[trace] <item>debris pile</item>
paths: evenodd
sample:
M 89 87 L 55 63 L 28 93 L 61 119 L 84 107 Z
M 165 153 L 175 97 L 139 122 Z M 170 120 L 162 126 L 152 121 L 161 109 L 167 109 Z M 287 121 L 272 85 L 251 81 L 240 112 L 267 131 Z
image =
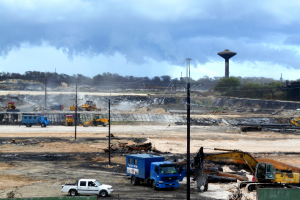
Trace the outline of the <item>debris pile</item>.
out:
M 218 125 L 223 122 L 222 121 L 221 119 L 205 118 L 191 118 L 190 120 L 190 124 L 193 125 L 207 126 Z M 175 122 L 175 124 L 180 125 L 186 125 L 186 122 Z
M 129 144 L 126 142 L 120 142 L 118 140 L 116 144 L 111 144 L 110 149 L 111 152 L 126 153 L 130 154 L 135 153 L 133 154 L 143 153 L 147 153 L 149 152 L 159 154 L 163 154 L 168 153 L 170 152 L 162 152 L 158 150 L 154 147 L 153 148 L 151 143 L 139 143 L 131 145 L 127 145 Z M 103 152 L 108 153 L 109 151 L 109 149 L 107 148 L 103 150 L 105 151 Z M 113 138 L 111 139 L 116 139 L 114 138 Z

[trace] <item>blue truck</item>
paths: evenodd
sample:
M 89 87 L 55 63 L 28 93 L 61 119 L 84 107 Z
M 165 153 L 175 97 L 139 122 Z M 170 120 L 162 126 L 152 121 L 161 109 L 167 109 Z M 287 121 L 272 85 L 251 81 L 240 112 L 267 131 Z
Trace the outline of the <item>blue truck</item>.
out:
M 64 108 L 65 107 L 61 104 L 58 104 L 50 106 L 50 109 L 53 110 L 63 110 Z
M 42 126 L 40 127 L 46 127 L 50 123 L 48 118 L 46 117 L 37 116 L 29 115 L 23 115 L 22 118 L 22 124 L 25 125 L 27 126 L 25 127 L 31 127 L 33 125 L 38 124 Z
M 176 163 L 163 161 L 165 157 L 148 154 L 133 154 L 126 156 L 126 174 L 131 177 L 131 182 L 133 185 L 137 185 L 141 183 L 145 183 L 152 186 L 154 189 L 161 188 L 172 188 L 179 187 L 179 181 L 182 181 L 184 176 L 186 172 L 183 170 L 179 170 Z

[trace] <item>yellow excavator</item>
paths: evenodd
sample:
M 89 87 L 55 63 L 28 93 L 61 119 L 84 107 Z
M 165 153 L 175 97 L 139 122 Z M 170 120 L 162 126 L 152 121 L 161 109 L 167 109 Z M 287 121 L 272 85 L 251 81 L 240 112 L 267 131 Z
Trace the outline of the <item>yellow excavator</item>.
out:
M 107 118 L 103 118 L 103 115 L 101 114 L 96 114 L 91 121 L 85 122 L 84 124 L 88 126 L 96 126 L 101 125 L 105 127 L 107 124 L 108 126 L 108 120 Z
M 300 121 L 300 117 L 293 119 L 290 121 L 293 125 L 298 126 L 300 125 L 296 122 Z
M 255 181 L 241 181 L 239 187 L 242 188 L 246 187 L 250 191 L 256 190 L 258 188 L 285 188 L 285 187 L 289 188 L 293 187 L 297 185 L 299 186 L 300 180 L 299 171 L 300 173 L 300 168 L 295 167 L 276 161 L 268 159 L 256 159 L 249 154 L 249 153 L 238 150 L 223 149 L 215 148 L 205 148 L 210 149 L 224 151 L 228 151 L 223 153 L 211 154 L 205 155 L 204 159 L 208 161 L 209 160 L 215 162 L 215 163 L 228 164 L 247 165 L 250 169 L 255 177 Z

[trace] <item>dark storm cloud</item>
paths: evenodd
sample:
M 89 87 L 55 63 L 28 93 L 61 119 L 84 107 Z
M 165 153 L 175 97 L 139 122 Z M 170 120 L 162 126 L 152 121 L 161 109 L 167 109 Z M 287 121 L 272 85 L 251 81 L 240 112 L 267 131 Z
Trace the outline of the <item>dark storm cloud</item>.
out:
M 251 61 L 260 61 L 298 68 L 300 38 L 298 35 L 300 27 L 298 10 L 300 6 L 295 3 L 289 6 L 281 5 L 279 1 L 267 1 L 263 3 L 256 1 L 247 3 L 240 1 L 208 1 L 204 3 L 200 1 L 151 1 L 152 3 L 145 1 L 83 1 L 45 1 L 18 1 L 14 4 L 9 1 L 0 2 L 0 30 L 1 34 L 0 41 L 0 52 L 2 56 L 7 55 L 12 49 L 19 48 L 22 43 L 28 43 L 32 45 L 39 45 L 46 43 L 58 49 L 62 49 L 70 57 L 77 55 L 93 56 L 101 54 L 109 56 L 119 51 L 129 62 L 142 63 L 150 58 L 159 62 L 166 61 L 172 64 L 181 64 L 185 58 L 191 57 L 200 63 L 204 63 L 213 60 L 223 60 L 216 54 L 227 48 L 238 53 L 234 58 L 238 62 Z M 289 48 L 290 45 L 298 48 Z

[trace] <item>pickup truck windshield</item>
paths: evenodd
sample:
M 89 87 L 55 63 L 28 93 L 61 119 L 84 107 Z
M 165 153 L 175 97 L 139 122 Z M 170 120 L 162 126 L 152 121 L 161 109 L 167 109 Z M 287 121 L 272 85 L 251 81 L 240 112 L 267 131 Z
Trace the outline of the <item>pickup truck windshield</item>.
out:
M 160 173 L 163 174 L 178 173 L 177 167 L 174 165 L 165 165 L 167 166 L 161 165 L 160 168 Z
M 102 184 L 96 180 L 95 183 L 97 186 L 101 186 Z

